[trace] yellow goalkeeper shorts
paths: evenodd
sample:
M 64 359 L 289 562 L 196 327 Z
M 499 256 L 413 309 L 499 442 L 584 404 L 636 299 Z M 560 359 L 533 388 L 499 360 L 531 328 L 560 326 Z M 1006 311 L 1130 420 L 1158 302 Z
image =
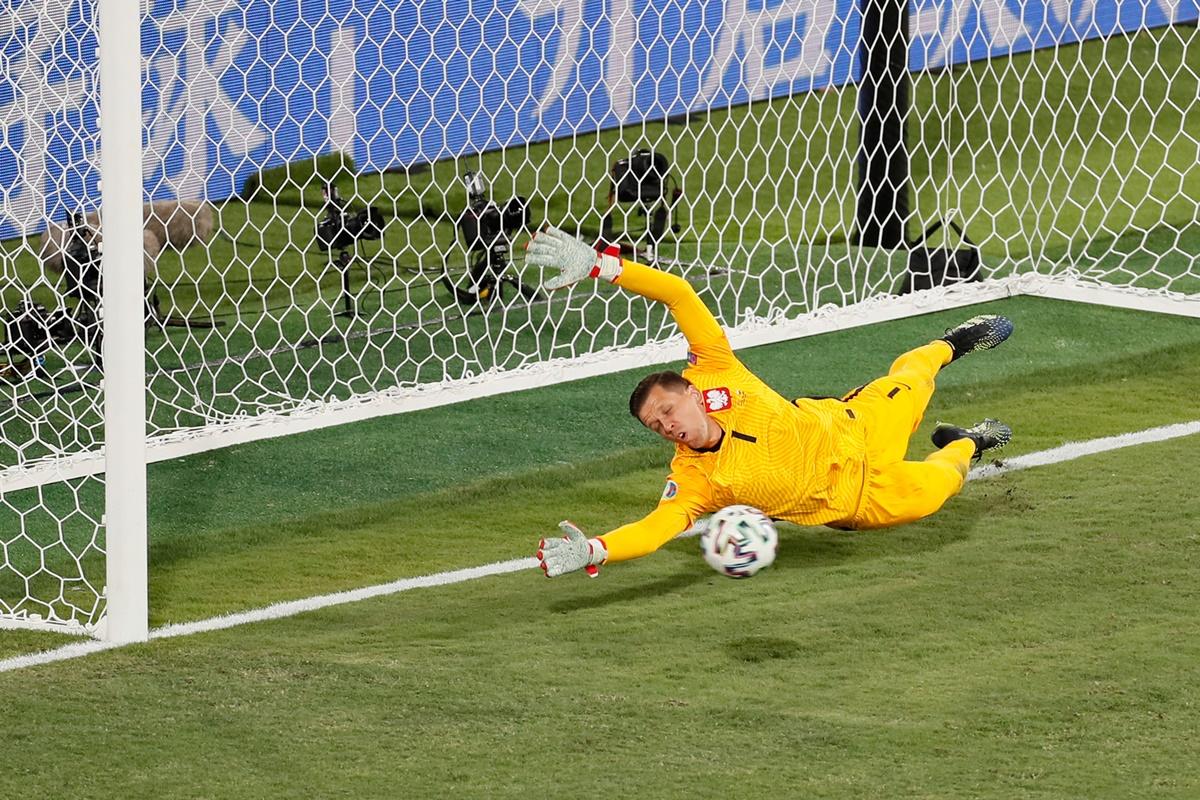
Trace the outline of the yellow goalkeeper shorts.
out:
M 935 512 L 962 488 L 975 445 L 969 439 L 954 442 L 920 462 L 904 461 L 911 435 L 920 424 L 933 393 L 937 373 L 950 359 L 951 351 L 948 344 L 939 340 L 899 356 L 886 376 L 871 382 L 843 398 L 865 425 L 868 469 L 858 510 L 844 527 L 863 529 L 887 527 L 917 520 Z

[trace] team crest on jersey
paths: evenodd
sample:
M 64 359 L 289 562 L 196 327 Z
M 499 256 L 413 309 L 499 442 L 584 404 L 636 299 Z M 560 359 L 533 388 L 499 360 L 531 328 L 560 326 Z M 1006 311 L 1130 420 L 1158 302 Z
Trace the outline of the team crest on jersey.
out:
M 678 486 L 675 481 L 668 479 L 664 488 L 662 496 L 662 500 L 669 500 L 674 498 L 677 494 L 678 490 Z
M 708 389 L 703 392 L 703 398 L 706 411 L 710 413 L 718 412 L 728 409 L 731 404 L 731 397 L 729 389 L 724 387 L 717 387 L 719 388 Z

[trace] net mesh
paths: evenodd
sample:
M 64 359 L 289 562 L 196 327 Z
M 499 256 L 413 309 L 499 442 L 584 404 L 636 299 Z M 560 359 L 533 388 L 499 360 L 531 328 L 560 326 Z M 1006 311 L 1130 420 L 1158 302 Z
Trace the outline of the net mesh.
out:
M 1200 296 L 1200 84 L 1195 2 L 913 0 L 908 13 L 907 205 L 901 219 L 910 247 L 859 246 L 858 181 L 860 102 L 862 7 L 844 0 L 506 0 L 429 4 L 387 0 L 314 4 L 257 0 L 180 0 L 142 6 L 146 347 L 150 436 L 209 442 L 222 430 L 415 389 L 453 392 L 460 384 L 667 340 L 676 332 L 665 310 L 602 286 L 548 295 L 521 252 L 531 230 L 547 221 L 687 277 L 727 326 L 779 324 L 831 307 L 850 307 L 906 290 L 915 267 L 1001 280 L 1041 276 L 1189 298 Z M 21 0 L 0 10 L 0 280 L 4 320 L 0 617 L 91 623 L 103 613 L 103 482 L 96 455 L 103 441 L 100 365 L 98 127 L 95 6 L 90 2 Z M 62 464 L 75 459 L 77 476 L 64 482 Z

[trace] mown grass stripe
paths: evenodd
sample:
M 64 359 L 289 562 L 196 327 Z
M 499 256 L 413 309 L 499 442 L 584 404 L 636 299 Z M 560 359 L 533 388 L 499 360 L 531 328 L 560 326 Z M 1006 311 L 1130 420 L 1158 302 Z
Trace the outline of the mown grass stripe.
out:
M 439 587 L 538 567 L 536 559 L 529 557 L 508 560 L 480 566 L 403 579 L 388 583 L 279 603 L 256 609 L 190 622 L 167 625 L 150 631 L 150 640 L 179 637 L 294 616 L 301 613 L 417 589 Z M 1034 467 L 1055 464 L 1126 447 L 1164 441 L 1200 433 L 1200 420 L 1162 426 L 1134 432 L 1071 443 L 977 467 L 970 472 L 967 480 L 979 480 Z M 0 660 L 0 673 L 72 659 L 125 646 L 122 642 L 89 641 L 75 643 L 50 650 Z

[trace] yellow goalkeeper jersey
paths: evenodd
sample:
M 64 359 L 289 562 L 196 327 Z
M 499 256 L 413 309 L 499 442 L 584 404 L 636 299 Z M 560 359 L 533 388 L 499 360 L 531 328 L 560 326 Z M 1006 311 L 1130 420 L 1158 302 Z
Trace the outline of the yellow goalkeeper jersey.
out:
M 645 518 L 600 536 L 608 549 L 608 561 L 628 560 L 653 552 L 691 525 L 701 515 L 735 503 L 753 505 L 771 517 L 806 525 L 821 525 L 850 519 L 859 507 L 866 473 L 866 448 L 864 428 L 847 405 L 837 400 L 787 400 L 750 372 L 736 357 L 721 327 L 689 284 L 681 278 L 625 260 L 615 284 L 668 306 L 689 344 L 688 365 L 681 373 L 701 391 L 706 408 L 725 432 L 715 452 L 701 452 L 678 443 L 659 506 Z

